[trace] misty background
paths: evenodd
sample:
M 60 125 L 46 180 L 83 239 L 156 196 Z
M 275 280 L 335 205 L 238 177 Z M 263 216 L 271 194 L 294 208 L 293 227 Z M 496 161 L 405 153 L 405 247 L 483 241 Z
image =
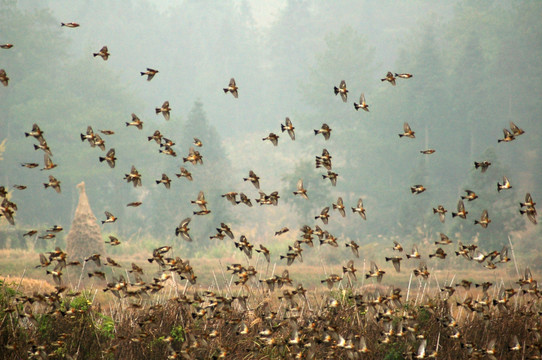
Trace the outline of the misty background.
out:
M 0 219 L 0 246 L 27 247 L 22 234 L 30 229 L 43 230 L 57 224 L 68 230 L 79 198 L 75 185 L 84 180 L 91 207 L 99 221 L 105 219 L 104 210 L 114 213 L 120 220 L 103 226 L 103 235 L 113 234 L 126 241 L 141 244 L 181 244 L 175 237 L 175 226 L 190 215 L 193 243 L 181 245 L 190 256 L 221 256 L 238 250 L 209 239 L 221 222 L 229 223 L 237 237 L 244 233 L 250 241 L 267 245 L 297 239 L 300 226 L 318 224 L 340 239 L 341 253 L 346 252 L 342 243 L 354 240 L 361 244 L 402 242 L 405 247 L 438 241 L 438 233 L 477 244 L 486 251 L 500 250 L 510 235 L 534 267 L 542 265 L 539 258 L 541 230 L 519 214 L 519 203 L 529 191 L 536 202 L 542 200 L 542 126 L 539 119 L 542 90 L 542 3 L 530 1 L 339 1 L 329 2 L 293 0 L 267 2 L 245 1 L 31 1 L 0 0 L 0 43 L 14 43 L 14 48 L 0 51 L 0 65 L 10 78 L 9 86 L 0 88 L 0 143 L 5 140 L 0 168 L 0 183 L 11 191 L 11 200 L 18 205 L 15 227 Z M 103 136 L 107 150 L 114 146 L 118 160 L 114 170 L 97 160 L 106 153 L 79 139 L 89 125 L 95 130 L 113 129 L 115 135 Z M 58 168 L 43 172 L 43 152 L 34 150 L 35 139 L 23 136 L 36 122 L 42 129 Z M 281 198 L 277 207 L 256 205 L 257 190 L 243 179 L 251 169 L 260 176 L 261 189 L 267 194 L 277 190 Z M 336 188 L 322 176 L 326 171 L 315 168 L 315 158 L 325 147 L 333 157 L 333 170 L 339 174 Z M 475 190 L 480 199 L 465 204 L 469 213 L 467 221 L 450 217 L 465 189 Z M 345 219 L 331 209 L 329 225 L 323 226 L 313 218 L 341 196 L 348 211 Z M 156 130 L 175 142 L 176 158 L 159 153 L 157 143 L 146 139 Z M 182 164 L 194 137 L 202 140 L 203 165 Z M 230 191 L 245 192 L 255 206 L 231 205 L 221 195 Z M 497 143 L 511 120 L 526 132 L 510 143 Z M 212 214 L 193 217 L 197 207 L 189 203 L 203 190 Z M 123 180 L 133 164 L 142 175 L 143 186 L 137 189 Z M 412 79 L 397 79 L 396 87 L 380 80 L 389 72 L 414 74 Z M 279 129 L 286 116 L 292 120 L 296 133 L 295 142 Z M 50 173 L 61 181 L 62 194 L 43 187 Z M 472 223 L 487 208 L 492 222 L 486 230 Z M 169 122 L 153 110 L 168 99 L 172 110 Z M 347 104 L 332 92 L 345 79 L 349 91 Z M 239 88 L 238 100 L 222 91 L 233 76 Z M 350 211 L 361 197 L 367 212 L 367 222 Z M 292 194 L 300 177 L 308 191 L 309 201 Z M 333 129 L 329 141 L 313 132 L 325 122 Z M 125 126 L 133 112 L 144 122 L 142 130 Z M 416 133 L 416 139 L 398 138 L 406 121 Z M 431 210 L 441 203 L 448 211 L 444 225 Z M 353 109 L 363 91 L 371 112 Z M 155 182 L 164 172 L 173 180 L 170 191 Z M 174 176 L 183 165 L 193 174 L 194 182 Z M 496 186 L 506 175 L 514 188 L 497 193 Z M 91 55 L 107 44 L 111 55 L 108 61 Z M 486 174 L 474 169 L 473 161 L 492 161 Z M 149 83 L 140 73 L 149 67 L 160 71 Z M 280 136 L 277 147 L 262 139 L 272 131 Z M 428 191 L 412 196 L 410 186 L 422 183 Z M 285 225 L 292 230 L 279 239 L 272 234 Z M 72 29 L 60 26 L 60 22 L 77 22 L 82 26 Z M 41 163 L 35 170 L 20 166 L 24 162 Z M 143 201 L 139 208 L 125 207 L 131 201 Z M 24 192 L 12 188 L 15 183 L 29 186 Z M 437 152 L 425 156 L 419 151 L 432 148 Z M 329 259 L 344 257 L 330 252 Z M 62 246 L 64 233 L 55 241 Z M 52 244 L 43 242 L 43 248 L 52 249 Z

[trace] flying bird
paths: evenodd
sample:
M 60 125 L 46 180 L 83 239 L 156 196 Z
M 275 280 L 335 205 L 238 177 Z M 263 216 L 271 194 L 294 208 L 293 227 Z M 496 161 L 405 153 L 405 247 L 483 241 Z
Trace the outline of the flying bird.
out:
M 488 168 L 491 164 L 491 162 L 487 161 L 478 162 L 474 161 L 475 169 L 481 168 L 481 172 L 484 173 L 485 173 Z
M 135 126 L 137 129 L 142 130 L 143 126 L 143 122 L 138 118 L 138 116 L 133 113 L 131 114 L 132 120 L 131 122 L 126 122 L 126 126 Z
M 478 198 L 478 195 L 473 191 L 469 190 L 465 190 L 465 192 L 468 194 L 465 196 L 461 196 L 461 199 L 465 200 L 466 198 L 468 201 L 472 201 Z
M 61 22 L 61 27 L 75 28 L 80 26 L 80 24 L 74 22 L 70 22 L 66 23 Z
M 436 150 L 432 149 L 429 149 L 425 150 L 421 150 L 420 153 L 427 155 L 429 155 L 435 153 Z
M 508 189 L 512 188 L 512 186 L 506 176 L 503 176 L 503 184 L 497 183 L 497 189 L 499 193 L 502 190 Z
M 412 74 L 408 73 L 400 73 L 402 74 L 395 73 L 395 77 L 406 79 L 412 78 L 413 76 Z
M 301 179 L 299 179 L 297 183 L 297 191 L 294 191 L 293 194 L 295 195 L 299 195 L 305 199 L 309 200 L 308 199 L 307 191 L 303 186 L 303 180 Z
M 192 147 L 189 148 L 189 153 L 187 157 L 183 157 L 183 163 L 185 162 L 189 162 L 194 165 L 198 164 L 203 164 L 202 157 L 202 155 Z
M 170 119 L 170 113 L 171 109 L 169 105 L 169 101 L 165 101 L 161 107 L 159 108 L 155 108 L 156 115 L 157 114 L 162 113 L 165 119 L 168 120 Z
M 476 220 L 475 219 L 474 224 L 480 224 L 483 228 L 487 228 L 488 225 L 491 221 L 488 216 L 488 211 L 484 209 L 481 215 L 480 220 Z
M 442 205 L 438 205 L 436 209 L 434 207 L 433 209 L 433 213 L 436 214 L 438 213 L 439 217 L 439 219 L 443 224 L 445 221 L 445 214 L 447 211 Z
M 410 188 L 412 194 L 416 194 L 416 195 L 421 193 L 425 191 L 426 191 L 426 189 L 423 185 L 419 184 L 411 187 Z
M 108 223 L 112 223 L 116 221 L 117 219 L 118 218 L 111 213 L 107 211 L 105 211 L 106 220 L 104 220 L 103 219 L 102 224 Z
M 295 140 L 295 134 L 294 130 L 295 128 L 292 123 L 288 116 L 285 119 L 285 124 L 281 124 L 281 131 L 284 132 L 285 130 L 289 133 L 288 134 L 292 140 Z
M 321 212 L 319 215 L 315 216 L 315 219 L 321 219 L 324 224 L 328 224 L 329 214 L 328 215 L 329 209 L 329 207 L 325 207 Z
M 279 136 L 274 133 L 268 133 L 270 134 L 266 137 L 262 139 L 263 141 L 268 140 L 275 146 L 279 145 L 278 144 L 278 142 Z
M 369 112 L 369 105 L 366 103 L 364 93 L 361 93 L 359 104 L 354 102 L 354 107 L 356 111 L 360 109 L 360 108 L 367 112 Z
M 163 173 L 161 179 L 157 180 L 155 180 L 156 184 L 158 184 L 163 183 L 166 188 L 166 189 L 170 189 L 171 180 L 169 178 L 165 173 Z
M 183 220 L 182 220 L 178 227 L 177 227 L 175 231 L 175 235 L 178 236 L 180 235 L 183 239 L 187 241 L 192 242 L 192 239 L 189 234 L 189 230 L 188 226 L 191 220 L 191 218 L 187 218 Z
M 511 121 L 510 122 L 510 128 L 514 136 L 519 136 L 525 133 L 525 131 L 517 126 L 516 124 Z
M 133 183 L 134 187 L 141 186 L 142 186 L 141 177 L 141 175 L 133 165 L 132 165 L 130 174 L 125 174 L 124 180 L 127 180 L 128 183 L 131 182 Z
M 153 80 L 152 79 L 159 71 L 154 69 L 148 68 L 147 67 L 146 71 L 142 72 L 140 72 L 141 76 L 147 75 L 147 81 Z
M 251 170 L 249 171 L 249 175 L 247 178 L 243 178 L 244 181 L 249 181 L 253 184 L 256 189 L 260 189 L 260 186 L 259 181 L 260 177 L 255 174 L 253 170 Z
M 94 58 L 95 57 L 98 56 L 102 57 L 103 60 L 106 61 L 110 55 L 110 54 L 108 51 L 108 50 L 107 46 L 103 46 L 98 53 L 93 53 Z
M 115 156 L 115 150 L 116 149 L 112 148 L 107 152 L 105 157 L 99 157 L 99 160 L 100 162 L 107 161 L 107 162 L 111 169 L 115 167 L 115 162 L 117 159 Z
M 458 202 L 457 209 L 457 213 L 452 212 L 452 217 L 454 217 L 458 216 L 464 219 L 466 219 L 466 215 L 469 213 L 465 210 L 465 207 L 463 202 L 464 201 L 460 199 Z
M 49 182 L 43 184 L 45 188 L 52 187 L 57 193 L 61 193 L 60 182 L 61 184 L 61 182 L 51 175 L 49 175 Z
M 13 44 L 7 43 L 5 44 L 0 44 L 0 48 L 5 49 L 9 49 L 13 47 Z
M 182 177 L 183 177 L 187 178 L 190 182 L 191 181 L 193 180 L 191 172 L 190 172 L 185 168 L 181 166 L 180 169 L 180 173 L 175 175 L 179 178 Z
M 384 81 L 388 81 L 391 85 L 395 86 L 396 84 L 396 79 L 393 74 L 392 72 L 388 71 L 386 77 L 381 79 L 382 83 Z
M 337 202 L 332 204 L 333 209 L 338 210 L 342 217 L 345 217 L 346 215 L 345 210 L 345 206 L 344 206 L 342 197 L 338 197 Z
M 351 208 L 353 213 L 359 213 L 360 216 L 365 220 L 366 220 L 366 214 L 365 210 L 363 206 L 363 201 L 361 197 L 360 197 L 358 201 L 357 205 L 354 209 L 354 207 Z
M 337 183 L 337 179 L 339 175 L 337 173 L 328 170 L 327 174 L 323 175 L 322 174 L 323 179 L 324 179 L 328 178 L 331 182 L 332 186 L 336 186 Z
M 404 122 L 403 128 L 404 132 L 402 134 L 398 134 L 400 138 L 401 137 L 404 137 L 415 138 L 415 132 L 411 130 L 410 125 L 406 122 Z
M 238 88 L 236 85 L 235 79 L 233 78 L 231 78 L 229 84 L 227 88 L 223 88 L 224 93 L 231 92 L 231 94 L 235 97 L 233 98 L 238 98 Z
M 6 71 L 4 69 L 0 69 L 0 81 L 3 85 L 7 87 L 8 86 L 9 78 L 7 75 Z
M 329 140 L 332 129 L 331 129 L 325 122 L 320 129 L 314 129 L 315 136 L 316 135 L 321 134 L 323 135 L 325 140 Z
M 507 129 L 503 129 L 503 133 L 504 135 L 503 139 L 498 139 L 498 143 L 503 142 L 509 142 L 515 140 L 515 136 L 508 130 Z
M 335 95 L 339 94 L 340 93 L 342 99 L 346 104 L 347 100 L 347 96 L 348 90 L 347 91 L 345 80 L 341 80 L 339 87 L 334 87 L 334 91 Z
M 46 152 L 44 155 L 44 168 L 40 169 L 41 170 L 50 170 L 58 166 L 56 165 L 58 164 L 54 164 L 50 157 Z

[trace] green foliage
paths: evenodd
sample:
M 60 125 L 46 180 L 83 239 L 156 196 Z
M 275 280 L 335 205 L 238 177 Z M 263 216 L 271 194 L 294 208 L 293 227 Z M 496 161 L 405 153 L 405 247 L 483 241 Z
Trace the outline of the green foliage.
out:
M 76 297 L 72 299 L 69 305 L 69 308 L 85 312 L 91 308 L 92 303 L 88 300 L 87 296 L 83 294 Z
M 98 323 L 97 328 L 101 335 L 111 339 L 115 338 L 115 323 L 113 319 L 111 317 L 101 313 L 97 313 L 96 315 L 98 316 L 100 320 Z
M 184 327 L 181 325 L 177 325 L 171 329 L 170 335 L 174 338 L 175 341 L 182 343 L 186 340 L 186 336 Z

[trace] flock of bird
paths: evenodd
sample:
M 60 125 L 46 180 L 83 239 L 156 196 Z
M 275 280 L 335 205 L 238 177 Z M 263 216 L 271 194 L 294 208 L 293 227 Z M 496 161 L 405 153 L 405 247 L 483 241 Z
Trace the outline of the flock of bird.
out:
M 260 278 L 254 265 L 229 264 L 226 269 L 237 278 L 234 283 L 251 294 L 250 285 L 261 287 L 270 296 L 277 289 L 283 290 L 278 299 L 281 309 L 272 310 L 268 303 L 264 311 L 258 307 L 260 330 L 257 335 L 265 346 L 287 346 L 297 358 L 314 358 L 316 343 L 325 348 L 327 359 L 344 354 L 350 359 L 359 359 L 371 351 L 372 344 L 367 344 L 364 334 L 356 332 L 354 325 L 348 333 L 342 334 L 335 330 L 333 323 L 317 324 L 322 314 L 315 312 L 305 318 L 299 317 L 300 302 L 308 302 L 305 289 L 301 283 L 294 286 L 288 270 L 268 278 Z M 39 268 L 44 268 L 56 285 L 56 292 L 44 295 L 36 294 L 32 297 L 19 297 L 18 301 L 27 306 L 19 318 L 32 319 L 31 306 L 35 301 L 51 307 L 50 312 L 64 316 L 71 313 L 60 309 L 61 298 L 66 289 L 63 279 L 63 270 L 70 266 L 82 266 L 91 261 L 97 269 L 87 272 L 88 277 L 98 277 L 106 283 L 102 291 L 111 293 L 120 300 L 134 298 L 129 307 L 135 309 L 142 308 L 151 295 L 161 291 L 174 274 L 193 285 L 198 281 L 189 260 L 168 255 L 172 247 L 168 245 L 154 249 L 148 262 L 157 264 L 160 275 L 144 282 L 142 268 L 133 262 L 129 271 L 134 280 L 107 275 L 102 266 L 121 268 L 120 264 L 110 257 L 97 253 L 80 260 L 68 261 L 70 255 L 58 248 L 46 254 L 40 254 Z M 387 344 L 407 335 L 419 343 L 416 351 L 409 349 L 404 355 L 416 359 L 437 358 L 439 349 L 438 339 L 432 352 L 427 351 L 427 334 L 417 324 L 416 314 L 404 306 L 400 289 L 394 287 L 388 294 L 352 292 L 350 296 L 365 317 L 374 319 L 382 328 L 379 343 Z M 470 292 L 472 282 L 466 279 L 440 289 L 450 308 L 464 309 L 488 321 L 493 311 L 505 312 L 509 310 L 509 301 L 515 295 L 537 299 L 541 297 L 529 268 L 518 282 L 519 290 L 512 288 L 496 290 L 492 300 L 489 289 L 496 285 L 489 282 L 474 285 L 482 289 L 482 297 L 475 300 Z M 235 300 L 239 309 L 248 309 L 247 296 L 224 296 L 208 291 L 201 297 L 196 290 L 192 298 L 183 295 L 173 299 L 179 304 L 188 305 L 194 318 L 214 319 L 230 309 Z M 320 246 L 339 247 L 339 239 L 316 223 L 301 226 L 298 237 L 278 259 L 288 266 L 303 259 L 302 253 L 317 238 Z M 443 333 L 459 342 L 471 358 L 488 357 L 496 360 L 496 337 L 483 344 L 476 344 L 463 340 L 451 311 L 440 318 Z M 481 264 L 488 269 L 494 269 L 510 261 L 508 246 L 484 254 L 475 244 L 465 244 L 458 240 L 455 255 Z M 255 249 L 270 264 L 272 254 L 265 245 L 251 243 L 244 234 L 237 239 L 229 225 L 222 222 L 210 240 L 232 239 L 234 246 L 246 256 L 249 263 Z M 330 289 L 338 287 L 355 289 L 353 284 L 357 279 L 355 261 L 350 259 L 342 268 L 342 274 L 333 273 L 320 280 Z M 114 147 L 107 151 L 103 138 L 88 124 L 86 132 L 79 135 L 82 140 L 106 153 L 98 159 L 114 169 L 117 161 Z M 44 170 L 49 171 L 58 167 L 52 160 L 53 154 L 38 123 L 24 136 L 36 139 L 35 149 L 44 151 Z M 205 345 L 209 339 L 216 337 L 211 329 L 205 340 L 192 337 L 180 348 L 169 345 L 169 358 L 192 358 L 190 354 Z M 515 334 L 508 352 L 518 351 L 527 346 L 533 359 L 541 359 L 542 342 L 539 329 L 534 329 L 528 344 L 520 342 Z M 243 182 L 250 182 L 260 195 L 254 200 L 260 205 L 278 206 L 280 196 L 277 191 L 267 194 L 260 189 L 260 177 L 251 169 Z M 427 280 L 432 274 L 415 244 L 405 258 L 414 264 L 412 275 Z M 339 174 L 333 171 L 331 154 L 325 149 L 315 159 L 315 167 L 327 170 L 321 176 L 336 187 Z M 8 191 L 3 185 L 0 189 L 1 204 L 0 215 L 13 226 L 17 205 L 8 199 Z M 314 218 L 324 226 L 328 224 L 331 208 L 345 218 L 347 208 L 340 196 L 335 203 L 322 209 Z M 156 142 L 162 154 L 176 157 L 175 143 L 156 130 L 147 140 Z M 203 155 L 197 149 L 204 148 L 200 140 L 195 136 L 187 155 L 181 159 L 193 166 L 203 165 Z M 448 254 L 445 249 L 454 242 L 442 232 L 434 250 L 426 249 L 428 258 L 445 259 Z M 533 224 L 537 224 L 537 213 L 532 196 L 528 192 L 519 209 Z M 458 199 L 457 212 L 452 212 L 452 217 L 468 218 L 464 200 L 470 202 L 479 198 L 473 190 L 466 190 L 466 195 Z M 211 212 L 203 190 L 189 203 L 196 206 L 193 215 L 204 216 Z M 242 192 L 232 191 L 221 195 L 234 206 L 241 204 L 252 207 L 252 200 Z M 392 249 L 397 255 L 385 256 L 384 261 L 391 262 L 396 272 L 400 272 L 404 249 L 396 240 Z M 185 241 L 193 241 L 189 227 L 192 217 L 185 217 L 173 231 Z M 364 274 L 365 278 L 381 282 L 386 271 L 371 260 L 370 269 Z M 133 165 L 124 179 L 136 188 L 142 186 L 142 174 Z M 497 142 L 510 142 L 525 132 L 510 121 L 510 130 L 504 129 L 504 137 Z M 396 79 L 412 79 L 412 74 L 388 72 L 380 81 L 396 86 Z M 311 194 L 300 178 L 292 194 L 308 201 Z M 254 331 L 245 319 L 239 319 L 234 336 L 242 336 Z M 280 132 L 286 132 L 292 141 L 296 140 L 295 127 L 287 116 Z M 61 193 L 61 181 L 50 175 L 43 186 Z M 334 91 L 346 104 L 349 90 L 343 79 Z M 350 210 L 364 221 L 367 217 L 362 198 Z M 326 141 L 330 140 L 332 129 L 325 123 L 318 129 L 314 129 L 315 136 L 321 134 Z M 486 228 L 492 223 L 487 209 L 473 222 Z M 132 113 L 125 126 L 143 130 L 143 121 Z M 168 100 L 154 110 L 169 121 L 171 109 Z M 232 77 L 224 91 L 238 98 L 240 90 Z M 398 137 L 415 139 L 415 133 L 406 121 Z M 193 181 L 191 171 L 182 165 L 176 177 Z M 110 55 L 108 47 L 104 46 L 92 56 L 108 61 Z M 354 102 L 355 110 L 370 111 L 362 92 L 358 103 Z M 148 68 L 140 73 L 149 82 L 160 72 L 156 69 Z M 155 182 L 170 190 L 171 178 L 164 173 Z M 343 246 L 350 248 L 354 257 L 359 258 L 359 244 L 353 240 Z M 444 223 L 447 211 L 442 204 L 432 210 Z M 330 297 L 320 311 L 331 312 L 338 304 Z M 263 140 L 278 146 L 279 135 L 271 131 Z M 498 192 L 513 188 L 505 176 L 497 186 Z M 102 224 L 114 223 L 119 219 L 106 210 Z M 410 188 L 412 194 L 419 195 L 427 190 L 423 184 L 417 184 Z M 483 161 L 473 163 L 483 174 L 492 163 Z M 0 68 L 0 80 L 6 88 L 10 81 L 5 70 Z M 63 228 L 55 225 L 42 238 L 51 238 Z M 118 247 L 123 242 L 110 235 L 107 244 Z M 288 328 L 286 338 L 275 337 L 278 328 Z M 462 290 L 462 300 L 449 301 L 458 288 Z M 38 168 L 38 163 L 22 163 L 27 169 Z M 115 135 L 113 130 L 99 130 L 103 136 Z M 285 226 L 273 235 L 279 236 L 290 231 Z M 60 25 L 76 29 L 79 24 L 71 22 Z M 432 155 L 436 149 L 420 150 L 423 155 Z M 24 235 L 33 236 L 39 232 L 33 228 Z M 32 349 L 38 358 L 43 356 L 43 351 Z M 142 202 L 131 202 L 127 206 L 138 207 Z M 0 48 L 9 49 L 14 45 L 4 44 Z M 424 307 L 431 311 L 431 303 L 425 303 Z M 227 349 L 219 356 L 227 359 Z M 17 185 L 17 189 L 24 190 L 24 185 Z M 542 317 L 539 311 L 532 316 Z

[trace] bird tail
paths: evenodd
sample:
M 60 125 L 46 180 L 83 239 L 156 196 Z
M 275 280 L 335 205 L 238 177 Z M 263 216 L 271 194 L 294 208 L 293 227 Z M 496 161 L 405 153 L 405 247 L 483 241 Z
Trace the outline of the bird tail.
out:
M 404 136 L 404 134 L 398 134 L 398 135 L 400 138 Z
M 334 92 L 336 96 L 339 92 L 339 89 L 336 87 L 334 87 Z
M 39 149 L 39 145 L 38 147 L 35 143 L 34 145 L 34 149 L 37 150 Z
M 319 134 L 318 133 L 318 130 L 314 130 L 315 135 Z
M 93 53 L 94 58 L 95 57 L 99 55 L 98 53 Z
M 44 188 L 48 188 L 50 185 L 46 183 L 42 184 L 44 185 Z
M 99 161 L 102 162 L 105 160 L 105 157 L 99 157 Z
M 25 133 L 25 137 L 31 136 L 30 135 L 30 134 L 26 132 Z
M 497 183 L 497 189 L 499 193 L 501 190 L 501 184 L 499 183 Z
M 481 165 L 481 163 L 475 162 L 474 161 L 475 169 L 478 169 Z
M 356 103 L 354 103 L 354 107 L 357 112 L 361 106 L 362 105 L 360 105 Z
M 81 133 L 80 135 L 81 139 L 81 140 L 83 143 L 85 139 L 85 135 Z
M 410 190 L 411 188 L 411 193 L 415 193 L 416 191 L 415 187 L 411 187 Z
M 127 127 L 128 126 L 131 124 L 128 122 L 125 123 Z
M 284 124 L 281 124 L 281 131 L 284 132 L 285 131 L 285 127 Z
M 160 113 L 161 111 L 161 109 L 159 108 L 155 108 L 156 114 Z
M 141 76 L 144 76 L 146 74 L 144 72 L 140 72 Z
M 66 24 L 61 22 L 61 27 L 64 26 L 66 26 Z
M 224 93 L 226 93 L 230 90 L 228 88 L 223 88 Z

